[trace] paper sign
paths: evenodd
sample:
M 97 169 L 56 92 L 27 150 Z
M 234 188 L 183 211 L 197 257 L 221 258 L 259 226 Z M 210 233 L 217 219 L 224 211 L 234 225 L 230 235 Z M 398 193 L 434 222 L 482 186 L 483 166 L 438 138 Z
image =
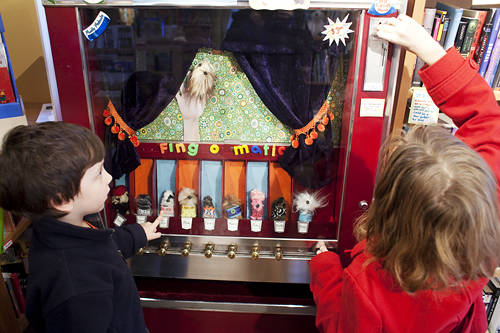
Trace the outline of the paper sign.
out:
M 182 229 L 183 229 L 187 230 L 192 228 L 192 218 L 181 218 L 181 225 Z
M 274 229 L 276 233 L 283 233 L 285 229 L 285 227 L 286 221 L 274 221 Z
M 120 226 L 126 221 L 126 220 L 127 219 L 120 214 L 118 212 L 114 220 L 114 224 L 119 227 Z
M 308 230 L 309 222 L 305 222 L 297 221 L 298 225 L 298 233 L 304 234 L 308 232 Z
M 212 218 L 204 218 L 204 224 L 205 230 L 214 230 L 215 226 L 215 222 L 216 220 Z
M 229 232 L 230 231 L 237 231 L 238 229 L 238 225 L 239 219 L 227 219 L 227 224 Z
M 160 222 L 159 226 L 160 228 L 164 228 L 165 229 L 169 227 L 169 216 L 163 216 Z
M 430 124 L 437 123 L 438 119 L 439 112 L 439 108 L 435 105 L 425 88 L 416 87 L 412 88 L 413 92 L 409 117 L 408 123 L 415 124 Z
M 147 222 L 147 216 L 145 216 L 137 215 L 136 217 L 136 221 L 138 224 L 142 224 L 146 222 Z
M 361 99 L 360 113 L 360 117 L 383 117 L 384 113 L 385 100 L 383 99 Z
M 252 220 L 250 221 L 251 225 L 251 231 L 254 232 L 260 232 L 261 230 L 262 224 L 262 220 Z

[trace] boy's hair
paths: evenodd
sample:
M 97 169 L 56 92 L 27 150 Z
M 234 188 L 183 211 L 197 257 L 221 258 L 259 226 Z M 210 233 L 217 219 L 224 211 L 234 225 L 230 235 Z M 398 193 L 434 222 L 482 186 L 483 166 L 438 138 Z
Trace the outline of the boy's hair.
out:
M 437 290 L 452 286 L 459 287 L 462 282 L 492 275 L 500 257 L 500 232 L 497 190 L 497 180 L 483 159 L 463 142 L 438 126 L 417 126 L 406 135 L 395 135 L 390 138 L 381 154 L 379 166 L 380 176 L 371 206 L 358 221 L 355 230 L 358 240 L 366 238 L 367 242 L 366 250 L 394 276 L 398 284 L 407 292 L 432 289 Z
M 104 146 L 100 139 L 88 129 L 77 125 L 63 122 L 46 122 L 31 126 L 17 126 L 6 135 L 0 155 L 0 207 L 15 213 L 35 220 L 42 216 L 48 216 L 59 218 L 67 214 L 57 210 L 53 206 L 74 198 L 80 192 L 80 183 L 87 169 L 104 159 Z

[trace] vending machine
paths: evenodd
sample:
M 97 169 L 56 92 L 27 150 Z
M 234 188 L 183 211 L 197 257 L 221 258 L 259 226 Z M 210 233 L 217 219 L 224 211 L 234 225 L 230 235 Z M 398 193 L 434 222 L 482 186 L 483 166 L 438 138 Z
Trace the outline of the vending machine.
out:
M 149 331 L 212 332 L 314 332 L 315 307 L 309 287 L 308 261 L 316 254 L 318 240 L 340 255 L 343 265 L 348 265 L 355 241 L 352 225 L 370 204 L 377 173 L 378 152 L 390 126 L 400 50 L 376 36 L 375 27 L 406 10 L 406 1 L 334 1 L 146 0 L 43 0 L 38 19 L 48 35 L 46 57 L 53 60 L 51 90 L 60 119 L 90 128 L 103 140 L 106 148 L 105 167 L 113 177 L 109 199 L 102 214 L 109 228 L 155 220 L 163 212 L 160 224 L 161 238 L 150 242 L 128 261 L 138 287 Z

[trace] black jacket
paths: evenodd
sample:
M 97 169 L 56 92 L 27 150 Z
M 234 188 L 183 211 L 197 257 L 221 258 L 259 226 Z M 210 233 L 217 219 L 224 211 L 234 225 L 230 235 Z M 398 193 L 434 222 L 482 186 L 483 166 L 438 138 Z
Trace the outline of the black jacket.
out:
M 141 333 L 147 332 L 142 312 L 138 291 L 131 273 L 124 259 L 133 256 L 139 248 L 145 246 L 148 241 L 141 225 L 135 224 L 113 229 L 94 229 L 77 227 L 46 216 L 33 223 L 33 234 L 30 240 L 30 249 L 29 254 L 30 272 L 27 291 L 26 315 L 33 328 L 38 332 L 73 332 L 98 333 L 102 332 Z

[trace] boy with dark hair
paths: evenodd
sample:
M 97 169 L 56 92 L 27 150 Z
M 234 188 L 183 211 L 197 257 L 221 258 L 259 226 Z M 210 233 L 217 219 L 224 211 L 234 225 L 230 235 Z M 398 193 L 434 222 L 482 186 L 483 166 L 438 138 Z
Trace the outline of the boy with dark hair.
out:
M 85 220 L 85 216 L 97 213 L 102 210 L 108 195 L 111 177 L 103 167 L 104 147 L 99 138 L 89 130 L 80 126 L 63 122 L 49 122 L 30 126 L 19 126 L 10 131 L 4 140 L 0 160 L 0 207 L 33 220 L 33 234 L 30 240 L 30 275 L 28 285 L 26 305 L 26 315 L 33 328 L 38 332 L 147 332 L 137 289 L 132 275 L 125 261 L 150 240 L 162 236 L 156 230 L 161 217 L 153 223 L 133 224 L 113 229 L 100 229 L 97 225 Z

